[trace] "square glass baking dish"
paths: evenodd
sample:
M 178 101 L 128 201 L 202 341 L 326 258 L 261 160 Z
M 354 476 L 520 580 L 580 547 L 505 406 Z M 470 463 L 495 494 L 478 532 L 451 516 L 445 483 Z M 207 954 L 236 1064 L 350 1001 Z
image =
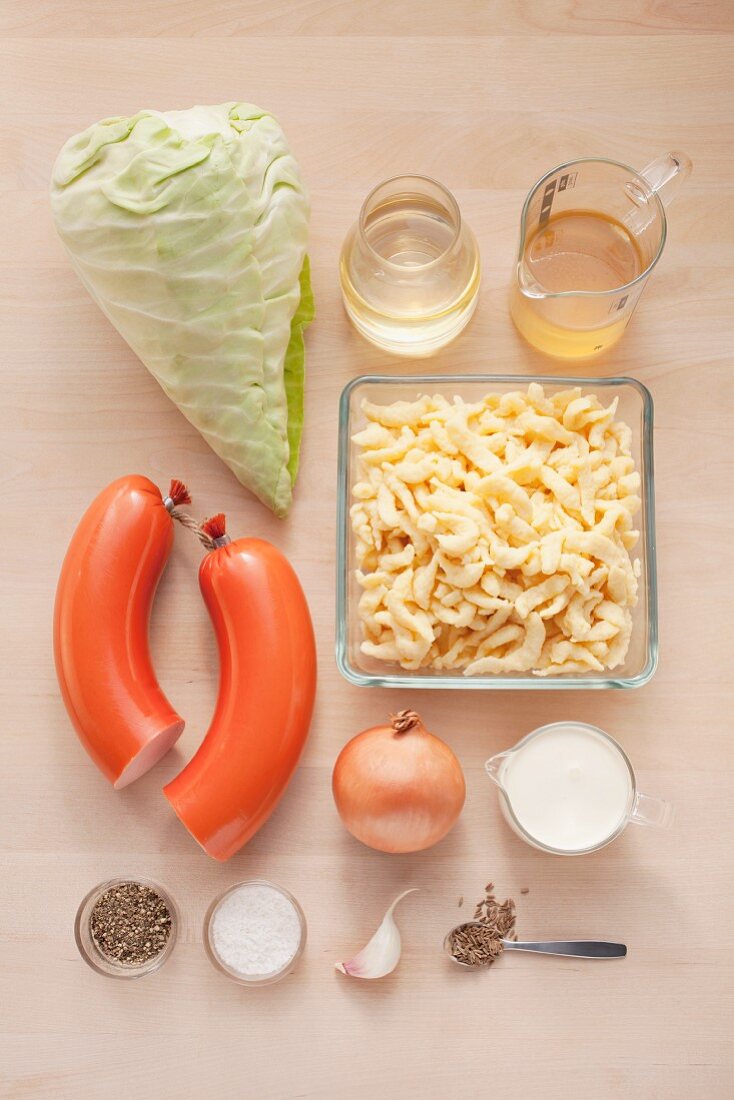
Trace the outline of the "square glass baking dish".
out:
M 360 376 L 346 386 L 340 399 L 337 530 L 336 659 L 340 671 L 352 685 L 407 688 L 546 690 L 633 688 L 646 684 L 655 672 L 658 655 L 657 579 L 655 549 L 653 441 L 653 402 L 649 389 L 633 378 L 601 378 L 516 375 L 420 375 L 412 376 Z M 527 673 L 466 677 L 459 671 L 403 670 L 399 665 L 382 662 L 360 653 L 362 637 L 358 613 L 359 587 L 355 578 L 355 547 L 350 521 L 351 487 L 355 481 L 357 449 L 350 439 L 366 424 L 361 410 L 362 400 L 385 404 L 400 400 L 414 400 L 424 393 L 439 393 L 450 399 L 456 394 L 469 402 L 481 400 L 488 392 L 503 392 L 526 388 L 532 382 L 541 383 L 548 393 L 577 386 L 585 393 L 594 391 L 605 405 L 618 396 L 617 418 L 627 423 L 632 431 L 632 453 L 641 478 L 641 512 L 635 517 L 641 538 L 632 552 L 641 562 L 638 604 L 633 611 L 633 627 L 630 648 L 624 665 L 607 673 L 592 672 L 543 678 Z

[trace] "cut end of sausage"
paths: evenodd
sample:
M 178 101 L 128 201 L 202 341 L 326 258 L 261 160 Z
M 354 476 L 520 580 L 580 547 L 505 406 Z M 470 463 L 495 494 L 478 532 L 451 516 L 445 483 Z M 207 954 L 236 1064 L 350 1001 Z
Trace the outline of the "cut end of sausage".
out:
M 176 789 L 180 775 L 168 783 L 163 789 L 163 793 L 177 816 L 190 835 L 207 855 L 219 862 L 226 862 L 234 852 L 238 850 L 240 844 L 228 847 L 214 842 L 211 838 L 207 839 L 197 835 L 196 825 L 192 822 L 187 821 L 186 806 L 185 799 L 180 798 Z
M 115 789 L 119 790 L 129 785 L 141 777 L 157 764 L 175 743 L 183 731 L 185 723 L 182 719 L 178 719 L 153 736 L 128 764 L 113 784 Z

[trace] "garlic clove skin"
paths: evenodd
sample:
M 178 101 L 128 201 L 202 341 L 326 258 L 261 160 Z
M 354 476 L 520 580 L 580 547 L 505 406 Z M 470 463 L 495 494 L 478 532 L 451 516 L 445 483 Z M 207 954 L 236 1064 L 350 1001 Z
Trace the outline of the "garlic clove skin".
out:
M 336 969 L 348 976 L 371 980 L 387 976 L 396 968 L 401 956 L 401 936 L 393 916 L 394 911 L 399 902 L 409 894 L 415 892 L 418 888 L 412 888 L 400 894 L 389 907 L 377 931 L 361 951 L 350 960 L 334 964 Z

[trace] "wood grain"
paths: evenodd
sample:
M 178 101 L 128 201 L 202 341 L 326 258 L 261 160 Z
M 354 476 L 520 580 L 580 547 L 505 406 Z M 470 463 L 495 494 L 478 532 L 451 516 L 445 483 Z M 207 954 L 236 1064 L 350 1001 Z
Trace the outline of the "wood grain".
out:
M 732 600 L 734 344 L 734 125 L 734 9 L 729 2 L 478 2 L 474 0 L 301 0 L 5 0 L 0 7 L 0 322 L 2 334 L 3 645 L 0 740 L 5 775 L 0 807 L 0 1096 L 21 1100 L 374 1098 L 566 1097 L 724 1100 L 732 1094 L 734 973 L 727 941 L 733 918 Z M 662 652 L 659 674 L 640 692 L 530 695 L 418 693 L 408 700 L 457 751 L 466 769 L 469 797 L 460 825 L 441 846 L 420 856 L 390 859 L 360 847 L 341 829 L 328 791 L 332 762 L 345 739 L 398 705 L 394 693 L 354 689 L 340 679 L 333 660 L 337 398 L 344 384 L 360 372 L 411 370 L 359 341 L 341 311 L 336 271 L 340 242 L 370 185 L 406 169 L 435 174 L 454 189 L 481 245 L 484 275 L 479 310 L 466 333 L 430 365 L 438 371 L 559 372 L 518 340 L 507 314 L 506 298 L 523 195 L 538 175 L 560 159 L 600 153 L 639 166 L 675 146 L 694 157 L 694 177 L 671 211 L 668 248 L 622 344 L 593 370 L 638 376 L 654 393 Z M 262 102 L 280 117 L 313 190 L 312 256 L 319 318 L 309 334 L 307 416 L 302 473 L 292 516 L 281 524 L 255 505 L 162 393 L 79 285 L 52 230 L 45 191 L 55 152 L 69 135 L 104 115 L 230 99 Z M 192 484 L 197 514 L 226 509 L 232 529 L 275 539 L 297 566 L 315 613 L 321 673 L 317 715 L 302 766 L 275 817 L 227 866 L 209 863 L 170 813 L 159 790 L 200 740 L 213 708 L 217 673 L 213 638 L 196 587 L 197 546 L 179 537 L 155 609 L 151 641 L 163 685 L 189 723 L 179 747 L 136 786 L 115 795 L 82 754 L 59 700 L 51 657 L 50 620 L 56 577 L 73 526 L 89 500 L 108 480 L 134 469 L 162 482 L 174 473 Z M 590 858 L 560 861 L 533 851 L 508 832 L 482 770 L 485 759 L 540 723 L 565 717 L 592 720 L 618 737 L 634 761 L 642 788 L 673 800 L 678 818 L 670 834 L 630 828 L 616 844 Z M 78 960 L 71 930 L 76 905 L 92 884 L 116 872 L 147 874 L 168 884 L 184 912 L 181 944 L 159 976 L 129 985 L 99 979 Z M 282 985 L 254 992 L 229 984 L 212 970 L 201 948 L 201 919 L 215 891 L 252 874 L 279 880 L 300 898 L 309 920 L 309 946 L 299 969 Z M 628 960 L 603 966 L 517 956 L 476 977 L 451 970 L 439 951 L 443 933 L 475 902 L 489 878 L 518 899 L 520 932 L 532 937 L 601 937 L 628 942 Z M 374 986 L 345 980 L 331 965 L 367 940 L 394 894 L 411 884 L 422 888 L 401 907 L 405 954 L 397 974 Z

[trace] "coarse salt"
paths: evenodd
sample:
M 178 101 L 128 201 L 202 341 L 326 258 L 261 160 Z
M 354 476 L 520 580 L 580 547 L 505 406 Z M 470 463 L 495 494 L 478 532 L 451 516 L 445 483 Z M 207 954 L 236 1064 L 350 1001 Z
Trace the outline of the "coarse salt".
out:
M 243 978 L 265 977 L 278 972 L 290 963 L 298 951 L 302 937 L 302 928 L 297 909 L 289 898 L 278 889 L 262 883 L 245 883 L 225 897 L 214 913 L 210 926 L 210 939 L 214 951 L 224 965 Z

